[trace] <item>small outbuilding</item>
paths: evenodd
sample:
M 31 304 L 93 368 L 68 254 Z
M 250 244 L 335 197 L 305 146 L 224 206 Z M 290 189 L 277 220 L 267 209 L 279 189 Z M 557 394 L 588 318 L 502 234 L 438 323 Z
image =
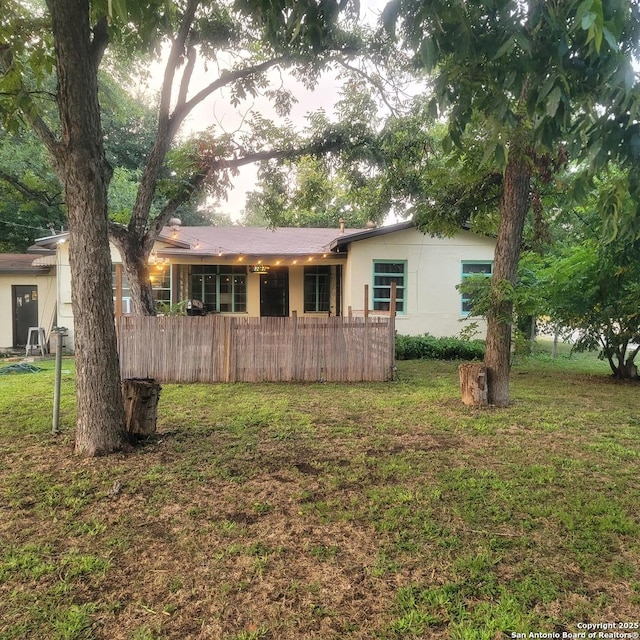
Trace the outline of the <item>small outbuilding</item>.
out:
M 44 328 L 47 341 L 54 324 L 57 304 L 56 295 L 57 284 L 56 279 L 56 251 L 44 251 L 21 254 L 0 254 L 0 350 L 22 349 L 26 346 L 30 327 Z

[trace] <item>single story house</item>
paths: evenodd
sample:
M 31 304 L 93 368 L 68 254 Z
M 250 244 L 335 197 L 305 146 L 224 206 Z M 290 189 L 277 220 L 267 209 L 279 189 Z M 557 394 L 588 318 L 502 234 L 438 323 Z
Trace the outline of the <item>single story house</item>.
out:
M 372 314 L 389 312 L 392 281 L 397 285 L 397 332 L 403 334 L 458 335 L 466 322 L 468 303 L 456 288 L 464 277 L 473 273 L 491 274 L 496 240 L 464 230 L 449 238 L 424 235 L 410 221 L 392 225 L 362 229 L 309 228 L 191 227 L 176 225 L 163 229 L 150 258 L 150 279 L 161 311 L 193 300 L 199 300 L 205 312 L 257 317 L 274 316 L 362 315 L 366 306 Z M 35 247 L 55 254 L 57 324 L 69 328 L 68 347 L 73 345 L 73 316 L 71 308 L 71 283 L 67 245 L 64 233 L 36 240 Z M 116 316 L 130 311 L 128 287 L 118 251 L 112 247 L 114 300 Z M 0 346 L 8 343 L 12 335 L 0 332 Z M 478 332 L 482 335 L 485 327 L 479 322 Z

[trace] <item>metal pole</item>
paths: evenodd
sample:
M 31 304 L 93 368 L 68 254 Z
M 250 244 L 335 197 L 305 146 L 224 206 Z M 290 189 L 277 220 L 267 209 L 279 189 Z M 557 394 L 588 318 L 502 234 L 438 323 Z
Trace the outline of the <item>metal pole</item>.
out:
M 57 335 L 56 350 L 55 371 L 54 394 L 53 420 L 52 427 L 52 434 L 56 436 L 59 432 L 59 420 L 60 398 L 61 376 L 62 350 L 63 337 L 68 334 L 66 334 L 67 329 L 63 327 L 54 327 L 51 332 Z

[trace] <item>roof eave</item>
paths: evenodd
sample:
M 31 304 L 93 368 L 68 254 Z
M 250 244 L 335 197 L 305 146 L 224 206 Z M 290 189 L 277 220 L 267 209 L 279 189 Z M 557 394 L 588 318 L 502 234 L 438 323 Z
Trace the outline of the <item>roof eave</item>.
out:
M 416 227 L 413 221 L 405 221 L 397 224 L 359 231 L 345 236 L 339 236 L 332 241 L 329 246 L 331 251 L 338 252 L 343 248 L 354 242 L 392 233 Z
M 19 267 L 11 268 L 0 268 L 0 274 L 5 275 L 29 275 L 40 274 L 45 275 L 51 272 L 52 267 L 45 267 L 37 266 L 39 267 L 23 268 Z

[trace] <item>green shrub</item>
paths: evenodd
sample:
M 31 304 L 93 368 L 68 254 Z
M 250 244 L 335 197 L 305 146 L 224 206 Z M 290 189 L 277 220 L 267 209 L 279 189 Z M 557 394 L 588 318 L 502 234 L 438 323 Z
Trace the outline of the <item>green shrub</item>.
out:
M 418 336 L 396 335 L 396 360 L 422 359 L 455 360 L 480 360 L 484 358 L 485 348 L 484 340 L 465 340 L 453 337 L 436 338 L 428 334 Z

